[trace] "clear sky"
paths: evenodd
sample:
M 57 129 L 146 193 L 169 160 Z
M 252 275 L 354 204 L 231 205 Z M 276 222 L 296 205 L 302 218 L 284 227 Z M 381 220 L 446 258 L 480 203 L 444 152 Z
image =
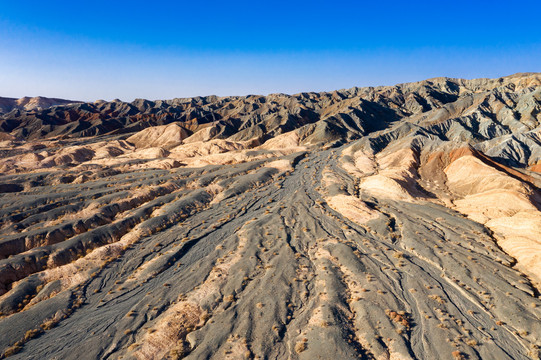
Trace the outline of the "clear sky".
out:
M 516 72 L 541 72 L 541 1 L 329 1 L 137 1 L 85 1 L 24 1 L 0 0 L 0 97 L 42 96 L 87 100 L 119 98 L 128 102 L 135 98 L 162 99 L 203 95 L 240 95 L 332 90 L 357 86 L 389 85 L 439 76 L 472 78 L 505 76 Z

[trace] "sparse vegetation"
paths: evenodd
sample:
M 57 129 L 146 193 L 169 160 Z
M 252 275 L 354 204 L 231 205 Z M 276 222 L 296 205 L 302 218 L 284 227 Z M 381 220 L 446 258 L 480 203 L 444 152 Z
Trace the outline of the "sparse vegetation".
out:
M 300 353 L 306 350 L 307 346 L 306 344 L 307 340 L 308 339 L 304 339 L 296 343 L 295 347 L 295 351 L 298 353 Z

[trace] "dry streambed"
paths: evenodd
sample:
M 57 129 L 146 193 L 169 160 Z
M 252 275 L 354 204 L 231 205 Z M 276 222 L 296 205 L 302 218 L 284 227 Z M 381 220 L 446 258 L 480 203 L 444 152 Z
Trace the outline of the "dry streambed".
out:
M 343 164 L 351 152 L 341 148 L 236 164 L 165 170 L 133 170 L 82 183 L 3 194 L 0 215 L 2 222 L 2 278 L 0 347 L 13 358 L 191 358 L 363 358 L 382 359 L 440 358 L 535 358 L 538 354 L 541 303 L 528 278 L 515 269 L 515 261 L 500 249 L 490 230 L 426 194 L 414 197 L 406 179 L 400 182 L 397 175 L 412 176 L 412 161 L 394 162 L 385 158 L 364 175 L 368 159 L 357 159 L 356 172 Z M 393 180 L 405 190 L 390 187 L 386 197 L 373 190 Z M 378 181 L 363 182 L 363 176 L 379 176 Z M 406 166 L 409 174 L 388 168 Z

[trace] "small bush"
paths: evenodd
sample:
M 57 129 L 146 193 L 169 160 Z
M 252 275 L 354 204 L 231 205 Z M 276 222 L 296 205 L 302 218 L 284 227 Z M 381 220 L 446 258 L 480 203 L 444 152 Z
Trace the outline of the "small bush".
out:
M 7 357 L 15 354 L 21 351 L 22 349 L 22 347 L 18 345 L 15 345 L 11 347 L 5 350 L 7 351 L 4 352 L 4 356 Z
M 41 330 L 35 329 L 31 329 L 33 330 L 28 330 L 25 334 L 24 341 L 34 338 L 41 333 Z
M 306 343 L 303 341 L 299 342 L 295 345 L 295 351 L 298 353 L 300 353 L 306 350 Z

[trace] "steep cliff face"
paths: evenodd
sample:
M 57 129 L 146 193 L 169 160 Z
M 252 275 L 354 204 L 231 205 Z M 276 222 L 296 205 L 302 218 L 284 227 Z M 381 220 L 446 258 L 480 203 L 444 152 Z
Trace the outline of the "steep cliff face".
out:
M 541 342 L 541 193 L 541 75 L 519 74 L 503 78 L 470 80 L 439 78 L 388 87 L 356 88 L 328 93 L 234 97 L 208 97 L 154 101 L 77 103 L 30 110 L 13 110 L 0 116 L 0 335 L 0 350 L 15 359 L 69 358 L 87 359 L 238 358 L 497 359 L 538 359 Z

